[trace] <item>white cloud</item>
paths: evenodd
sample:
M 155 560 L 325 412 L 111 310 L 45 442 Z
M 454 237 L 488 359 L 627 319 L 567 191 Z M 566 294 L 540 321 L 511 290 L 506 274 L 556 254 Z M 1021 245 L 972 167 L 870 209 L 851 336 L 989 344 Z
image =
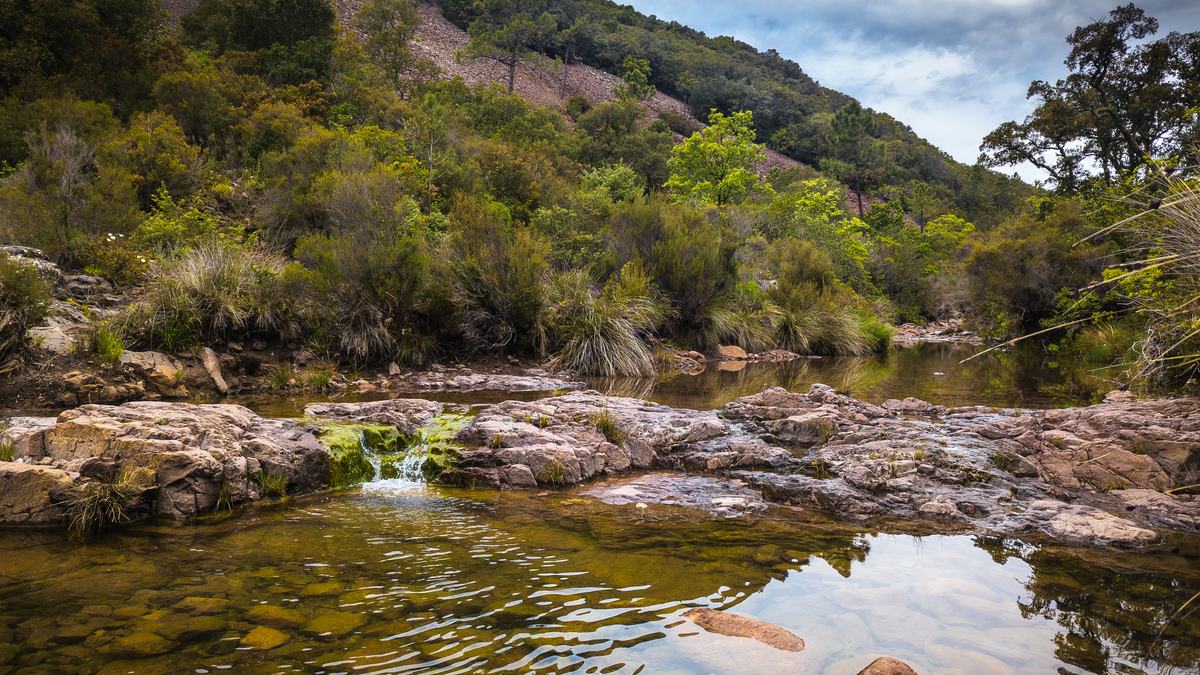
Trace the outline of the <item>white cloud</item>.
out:
M 825 86 L 850 94 L 871 108 L 887 112 L 962 162 L 974 163 L 982 137 L 1004 121 L 1024 118 L 1032 107 L 1024 95 L 1031 79 L 1056 79 L 1064 74 L 1065 38 L 1075 27 L 1106 16 L 1116 0 L 808 0 L 802 3 L 783 0 L 742 0 L 732 3 L 674 0 L 630 0 L 639 10 L 680 22 L 713 35 L 729 35 L 762 49 L 775 48 Z M 1138 5 L 1161 20 L 1163 31 L 1200 29 L 1200 3 L 1179 3 L 1172 0 L 1145 0 Z M 1020 173 L 1028 179 L 1039 178 L 1037 171 L 1025 166 Z

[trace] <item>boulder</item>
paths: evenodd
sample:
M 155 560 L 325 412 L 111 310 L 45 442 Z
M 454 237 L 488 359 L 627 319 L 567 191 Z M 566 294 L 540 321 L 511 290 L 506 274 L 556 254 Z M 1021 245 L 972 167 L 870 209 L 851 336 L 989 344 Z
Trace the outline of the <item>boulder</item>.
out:
M 353 403 L 322 403 L 310 404 L 305 407 L 304 412 L 307 417 L 344 422 L 379 424 L 393 426 L 403 435 L 410 436 L 442 413 L 444 406 L 439 403 L 423 399 L 392 399 L 387 400 Z
M 717 347 L 717 354 L 721 360 L 746 360 L 748 356 L 747 352 L 741 347 L 734 345 L 722 345 Z
M 159 352 L 147 351 L 143 352 L 125 351 L 120 358 L 120 363 L 133 373 L 141 377 L 161 395 L 170 398 L 184 398 L 189 393 L 183 383 L 184 373 L 182 365 L 174 358 Z
M 874 660 L 856 675 L 917 675 L 917 673 L 908 665 L 902 661 L 891 657 L 881 657 Z
M 329 484 L 330 465 L 328 452 L 306 428 L 293 420 L 267 420 L 238 405 L 198 405 L 142 401 L 119 406 L 87 405 L 62 413 L 53 427 L 42 431 L 41 447 L 29 453 L 28 461 L 46 462 L 60 470 L 110 476 L 139 467 L 154 471 L 155 502 L 147 506 L 154 516 L 179 519 L 210 511 L 223 501 L 231 506 L 265 497 L 262 478 L 268 475 L 283 477 L 289 493 L 302 493 L 324 488 Z
M 221 361 L 217 354 L 210 347 L 204 347 L 201 351 L 201 358 L 203 366 L 216 389 L 222 394 L 228 394 L 229 387 L 222 372 Z
M 14 462 L 0 462 L 0 523 L 11 525 L 50 526 L 62 525 L 66 519 L 66 512 L 61 504 L 62 498 L 74 483 L 74 477 L 65 471 L 54 468 Z

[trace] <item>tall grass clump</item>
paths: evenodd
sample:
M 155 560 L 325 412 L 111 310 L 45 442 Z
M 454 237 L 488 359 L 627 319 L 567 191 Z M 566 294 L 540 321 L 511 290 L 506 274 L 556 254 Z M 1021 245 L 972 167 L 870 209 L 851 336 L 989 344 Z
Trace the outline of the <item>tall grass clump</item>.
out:
M 51 301 L 49 284 L 39 275 L 35 266 L 15 260 L 0 252 L 0 375 L 10 372 L 18 366 L 15 356 L 26 346 L 28 329 L 38 324 L 48 314 Z
M 1106 270 L 1102 280 L 1084 290 L 1100 290 L 1119 296 L 1126 309 L 1144 328 L 1144 333 L 1131 344 L 1132 357 L 1125 360 L 1131 380 L 1152 386 L 1194 385 L 1200 372 L 1200 183 L 1195 175 L 1162 171 L 1140 194 L 1152 195 L 1137 213 L 1097 232 L 1093 236 L 1117 232 L 1128 242 L 1124 255 L 1131 261 L 1115 269 Z M 1114 323 L 1096 326 L 1081 336 L 1084 353 L 1098 360 L 1117 359 L 1119 346 L 1127 337 L 1120 326 Z
M 829 256 L 805 241 L 792 239 L 777 241 L 769 252 L 770 265 L 776 279 L 766 295 L 782 310 L 777 326 L 777 343 L 783 348 L 800 353 L 839 355 L 860 355 L 870 353 L 878 344 L 877 336 L 870 335 L 854 306 L 856 298 L 837 280 Z
M 76 485 L 67 492 L 64 503 L 68 520 L 68 530 L 73 537 L 80 537 L 125 523 L 132 519 L 132 513 L 143 493 L 154 485 L 155 475 L 151 469 L 139 467 L 118 473 L 110 479 L 91 479 Z
M 216 240 L 200 243 L 178 258 L 164 262 L 146 286 L 142 300 L 131 307 L 126 316 L 126 326 L 130 335 L 152 346 L 176 350 L 200 343 L 255 333 L 274 335 L 294 335 L 297 331 L 291 304 L 280 278 L 285 264 L 279 256 L 254 246 Z
M 111 322 L 101 322 L 93 325 L 87 335 L 86 347 L 95 358 L 103 365 L 109 367 L 114 367 L 119 364 L 120 360 L 126 349 L 126 342 L 121 326 Z
M 660 308 L 650 297 L 625 295 L 612 288 L 598 289 L 585 271 L 562 272 L 552 280 L 548 292 L 549 303 L 546 320 L 556 352 L 550 362 L 552 367 L 570 369 L 581 373 L 608 377 L 627 376 L 648 376 L 654 374 L 654 357 L 646 339 L 663 317 Z
M 732 293 L 715 303 L 711 311 L 712 322 L 721 343 L 738 345 L 749 352 L 760 352 L 775 348 L 777 344 L 779 326 L 784 317 L 784 311 L 772 302 L 756 281 L 749 281 L 737 286 Z

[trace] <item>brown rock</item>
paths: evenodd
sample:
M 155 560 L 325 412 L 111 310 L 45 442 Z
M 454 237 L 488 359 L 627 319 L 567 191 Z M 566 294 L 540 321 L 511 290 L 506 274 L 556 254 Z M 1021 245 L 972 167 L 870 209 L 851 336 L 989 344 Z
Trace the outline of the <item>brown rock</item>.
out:
M 805 647 L 804 640 L 784 628 L 756 619 L 709 608 L 693 608 L 682 615 L 707 631 L 727 636 L 751 638 L 777 649 L 795 652 L 802 651 Z
M 41 526 L 61 525 L 66 519 L 65 509 L 59 504 L 58 497 L 69 489 L 75 482 L 69 473 L 52 468 L 12 462 L 0 462 L 0 523 Z
M 916 671 L 905 663 L 897 659 L 890 657 L 880 657 L 873 661 L 856 675 L 917 675 Z
M 207 373 L 213 384 L 221 394 L 225 394 L 229 392 L 229 387 L 223 375 L 221 368 L 221 361 L 217 354 L 209 347 L 204 347 L 201 351 L 201 357 L 203 365 Z
M 748 358 L 747 352 L 739 346 L 733 345 L 722 345 L 717 348 L 717 355 L 723 360 L 744 360 Z

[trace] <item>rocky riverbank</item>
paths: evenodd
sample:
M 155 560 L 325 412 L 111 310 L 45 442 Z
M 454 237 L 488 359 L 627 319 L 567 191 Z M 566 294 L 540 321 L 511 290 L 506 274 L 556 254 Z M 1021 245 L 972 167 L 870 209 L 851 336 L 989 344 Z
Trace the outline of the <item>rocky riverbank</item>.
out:
M 908 521 L 933 527 L 1020 535 L 1077 544 L 1151 545 L 1169 531 L 1190 531 L 1200 525 L 1200 500 L 1192 487 L 1200 474 L 1200 402 L 1194 399 L 1136 400 L 1121 394 L 1092 407 L 1049 410 L 946 408 L 911 399 L 872 405 L 816 384 L 805 395 L 774 388 L 735 401 L 718 410 L 697 411 L 583 391 L 531 401 L 510 401 L 488 406 L 450 432 L 437 462 L 424 472 L 444 484 L 490 489 L 563 487 L 648 469 L 659 471 L 630 481 L 600 482 L 589 493 L 613 503 L 672 503 L 703 508 L 727 516 L 762 510 L 768 504 L 811 510 L 859 522 Z M 348 460 L 361 481 L 377 475 L 366 452 L 403 460 L 444 406 L 417 398 L 361 403 L 314 404 L 300 420 L 263 419 L 241 406 L 140 402 L 118 406 L 86 405 L 49 419 L 17 418 L 0 438 L 12 446 L 14 462 L 0 462 L 0 521 L 10 524 L 61 525 L 70 518 L 72 490 L 142 469 L 154 476 L 131 501 L 131 513 L 178 519 L 262 499 L 277 490 L 297 495 L 338 485 Z M 351 425 L 350 459 L 328 432 L 330 425 Z

